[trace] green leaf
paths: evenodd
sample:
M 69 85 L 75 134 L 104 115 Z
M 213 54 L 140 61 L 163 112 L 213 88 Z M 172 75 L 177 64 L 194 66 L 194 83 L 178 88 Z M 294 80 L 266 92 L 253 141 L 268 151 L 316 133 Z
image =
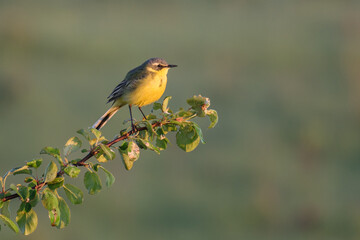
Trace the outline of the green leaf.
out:
M 17 190 L 18 195 L 20 196 L 21 200 L 25 202 L 29 196 L 29 188 L 25 186 L 19 186 Z
M 7 202 L 3 202 L 2 208 L 0 210 L 0 214 L 1 214 L 7 217 L 8 218 L 10 218 L 10 212 L 9 207 L 10 201 L 5 201 Z
M 85 129 L 81 129 L 77 131 L 77 133 L 83 136 L 83 137 L 89 141 L 91 140 L 91 138 L 89 132 L 84 130 Z
M 19 227 L 21 232 L 25 235 L 28 235 L 32 233 L 36 228 L 38 223 L 38 219 L 36 213 L 32 208 L 29 212 L 24 211 L 26 210 L 18 211 L 17 214 L 16 221 Z
M 35 159 L 31 161 L 27 162 L 27 166 L 31 167 L 36 169 L 36 168 L 40 167 L 40 166 L 42 163 L 43 159 L 39 158 L 41 159 Z
M 196 148 L 200 141 L 200 139 L 194 127 L 193 127 L 189 124 L 184 127 L 181 127 L 179 131 L 177 132 L 176 137 L 176 141 L 178 146 L 182 149 L 187 152 L 193 151 Z
M 0 218 L 4 223 L 5 224 L 16 233 L 20 232 L 19 231 L 19 228 L 18 227 L 12 220 L 5 216 L 1 214 L 0 213 Z
M 80 173 L 80 169 L 78 167 L 72 166 L 66 166 L 68 167 L 64 168 L 64 172 L 69 176 L 72 178 L 74 178 L 78 177 L 79 173 Z
M 140 149 L 145 149 L 146 151 L 147 147 L 145 144 L 145 143 L 143 139 L 136 138 L 138 139 L 135 140 Z
M 210 124 L 208 128 L 212 128 L 215 127 L 216 123 L 217 125 L 218 119 L 218 115 L 216 111 L 212 109 L 206 111 L 206 115 L 208 116 L 211 123 Z
M 30 201 L 29 202 L 31 206 L 31 207 L 35 207 L 39 201 L 40 200 L 39 195 L 35 189 L 30 189 L 29 192 L 29 197 Z
M 124 142 L 124 144 L 123 145 L 119 147 L 119 151 L 124 164 L 126 169 L 129 170 L 133 167 L 133 163 L 139 158 L 140 152 L 138 145 L 135 142 L 131 141 L 129 142 Z
M 177 117 L 187 118 L 193 115 L 194 115 L 194 110 L 192 109 L 188 110 L 180 109 L 179 112 L 178 112 L 174 115 Z M 181 122 L 173 121 L 175 122 L 171 121 L 169 121 L 174 123 L 176 124 L 180 124 L 181 126 Z
M 62 163 L 62 160 L 60 156 L 60 150 L 57 148 L 50 147 L 46 147 L 41 150 L 40 154 L 47 154 L 54 157 L 55 158 L 60 162 L 58 163 Z
M 31 200 L 35 199 L 35 198 L 37 194 L 37 190 L 35 189 L 29 189 L 29 200 Z
M 99 162 L 103 163 L 108 161 L 108 160 L 104 155 L 104 154 L 99 153 L 95 155 L 96 158 L 98 162 Z
M 49 219 L 50 219 L 51 226 L 58 226 L 60 223 L 60 210 L 57 208 L 53 208 L 55 209 L 52 209 L 48 211 L 49 215 Z
M 162 108 L 162 105 L 160 103 L 156 102 L 154 102 L 153 105 L 153 110 L 157 110 Z
M 108 188 L 115 182 L 115 178 L 112 173 L 105 169 L 104 167 L 100 166 L 98 167 L 100 168 L 105 172 L 106 176 L 106 185 Z
M 52 160 L 47 167 L 45 171 L 45 183 L 51 182 L 56 178 L 58 169 L 56 165 Z
M 146 116 L 147 121 L 148 120 L 152 120 L 157 118 L 156 115 L 152 114 L 150 114 Z
M 169 140 L 165 137 L 162 135 L 162 137 L 157 137 L 156 140 L 156 146 L 161 150 L 165 150 L 167 147 L 168 142 L 169 144 Z
M 60 229 L 66 227 L 70 222 L 71 215 L 70 210 L 67 204 L 63 198 L 61 197 L 59 197 L 59 201 L 60 219 L 60 223 L 56 226 Z
M 141 148 L 144 149 L 149 149 L 159 154 L 160 154 L 160 149 L 152 144 L 150 141 L 144 139 L 138 138 L 136 140 L 137 145 Z
M 173 131 L 171 132 L 177 131 L 177 124 L 168 124 L 163 126 L 164 131 L 168 132 Z
M 100 147 L 103 153 L 103 154 L 107 160 L 113 160 L 116 156 L 114 152 L 107 146 L 103 144 L 100 144 Z
M 33 188 L 39 184 L 37 182 L 34 178 L 30 177 L 26 179 L 29 181 L 29 182 L 26 183 L 28 183 L 28 187 Z M 30 181 L 28 180 L 32 179 L 34 180 Z
M 165 97 L 162 103 L 162 112 L 167 113 L 168 113 L 168 103 L 171 98 L 173 97 L 170 96 L 166 96 L 168 97 Z
M 67 156 L 76 151 L 79 150 L 82 144 L 81 140 L 77 137 L 71 137 L 66 143 L 63 151 L 65 156 Z
M 74 204 L 81 204 L 83 200 L 83 192 L 78 188 L 70 184 L 65 184 L 63 187 L 65 191 L 66 195 L 70 201 Z
M 54 190 L 63 186 L 64 182 L 64 177 L 58 177 L 56 178 L 51 182 L 48 183 L 48 187 L 52 190 Z
M 205 112 L 210 105 L 210 101 L 209 98 L 203 97 L 200 95 L 196 96 L 191 97 L 193 98 L 187 99 L 187 102 L 191 107 L 197 114 L 197 116 L 201 117 L 205 117 L 206 115 L 206 113 Z
M 148 140 L 149 136 L 149 134 L 148 130 L 142 130 L 141 132 L 140 130 L 138 137 L 145 140 Z
M 127 134 L 127 129 L 124 129 L 120 130 L 120 136 L 122 136 Z
M 27 202 L 26 201 L 25 206 L 24 208 L 26 212 L 29 212 L 32 208 L 31 204 Z
M 207 109 L 210 105 L 210 101 L 209 98 L 204 97 L 200 95 L 196 96 L 195 94 L 192 98 L 187 99 L 187 103 L 192 107 L 203 106 L 204 104 Z
M 33 178 L 35 177 L 28 176 L 30 177 L 26 177 L 24 180 L 25 183 L 29 183 L 35 181 L 35 182 L 37 181 Z
M 14 175 L 23 174 L 27 174 L 31 175 L 32 173 L 31 169 L 29 169 L 29 166 L 25 165 L 25 166 L 14 168 L 11 170 L 11 173 Z
M 100 179 L 97 173 L 88 171 L 85 174 L 84 178 L 84 182 L 85 186 L 88 191 L 89 194 L 93 195 L 100 191 L 101 189 L 102 188 Z
M 90 130 L 96 138 L 98 141 L 100 139 L 101 135 L 101 131 L 98 130 L 94 128 L 91 128 Z
M 45 188 L 43 192 L 42 193 L 42 198 L 41 200 L 44 207 L 49 211 L 58 207 L 58 199 L 54 192 L 49 189 L 50 188 Z
M 17 192 L 17 186 L 13 184 L 10 184 L 9 188 L 10 186 L 10 190 L 11 189 L 15 192 Z
M 89 161 L 89 165 L 95 172 L 99 172 L 98 171 L 101 166 L 99 163 L 94 164 L 90 162 Z
M 144 121 L 141 123 L 144 123 L 147 129 L 147 131 L 151 140 L 152 140 L 155 133 L 150 122 L 148 121 Z
M 197 123 L 193 122 L 193 126 L 195 129 L 197 133 L 200 138 L 201 143 L 205 144 L 205 142 L 203 138 L 203 134 L 201 129 Z
M 156 132 L 157 136 L 161 136 L 165 135 L 165 133 L 162 127 L 161 126 L 157 128 Z
M 139 152 L 139 147 L 137 145 L 134 141 L 130 141 L 128 145 L 128 155 L 132 161 L 136 161 L 139 157 L 140 151 Z
M 94 138 L 89 141 L 89 144 L 93 147 L 99 143 L 100 142 L 104 143 L 107 142 L 106 138 L 104 136 L 100 136 L 100 138 Z

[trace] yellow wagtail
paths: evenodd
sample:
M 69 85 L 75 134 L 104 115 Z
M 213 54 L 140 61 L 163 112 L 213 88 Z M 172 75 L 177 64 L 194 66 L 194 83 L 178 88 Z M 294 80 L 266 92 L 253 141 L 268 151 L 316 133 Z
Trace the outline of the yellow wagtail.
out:
M 128 72 L 124 80 L 118 84 L 108 97 L 108 103 L 113 101 L 113 104 L 110 108 L 91 128 L 101 129 L 111 117 L 123 106 L 127 104 L 129 105 L 130 116 L 132 129 L 134 129 L 131 107 L 133 105 L 137 106 L 146 120 L 146 117 L 140 108 L 143 106 L 148 105 L 158 100 L 163 94 L 165 90 L 167 82 L 167 74 L 169 69 L 173 67 L 177 67 L 177 65 L 171 65 L 161 58 L 153 58 L 149 59 L 139 66 Z

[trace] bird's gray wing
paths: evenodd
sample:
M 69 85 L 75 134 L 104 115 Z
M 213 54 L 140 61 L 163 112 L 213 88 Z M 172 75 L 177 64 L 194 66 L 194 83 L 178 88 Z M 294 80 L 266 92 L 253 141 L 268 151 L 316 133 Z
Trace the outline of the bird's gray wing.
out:
M 108 97 L 108 102 L 114 101 L 123 95 L 125 92 L 134 90 L 137 86 L 139 82 L 138 80 L 145 78 L 145 74 L 143 70 L 138 67 L 128 72 L 124 80 L 117 85 L 112 92 Z

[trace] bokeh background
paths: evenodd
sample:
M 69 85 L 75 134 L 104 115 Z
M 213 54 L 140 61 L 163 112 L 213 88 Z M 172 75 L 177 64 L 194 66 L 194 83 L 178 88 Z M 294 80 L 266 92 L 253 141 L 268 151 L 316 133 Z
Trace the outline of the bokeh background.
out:
M 60 230 L 51 227 L 46 212 L 40 204 L 37 208 L 39 223 L 37 230 L 28 237 L 16 235 L 5 227 L 0 233 L 1 239 L 271 239 L 360 239 L 360 2 L 331 0 L 323 1 L 298 0 L 250 1 L 160 1 L 0 1 L 0 127 L 1 174 L 14 167 L 39 156 L 40 149 L 45 146 L 61 147 L 78 129 L 90 126 L 108 107 L 105 103 L 106 97 L 129 70 L 151 57 L 161 57 L 180 67 L 170 71 L 168 85 L 165 95 L 172 95 L 171 108 L 183 107 L 187 98 L 195 94 L 201 94 L 211 99 L 213 108 L 218 111 L 220 119 L 215 129 L 207 130 L 208 120 L 198 122 L 203 127 L 206 144 L 198 147 L 194 152 L 186 153 L 179 149 L 171 137 L 173 144 L 159 156 L 152 152 L 142 152 L 132 171 L 126 172 L 119 157 L 105 166 L 114 173 L 117 182 L 111 187 L 94 196 L 86 194 L 84 204 L 77 206 L 70 205 L 73 219 L 67 228 Z M 110 122 L 103 130 L 110 139 L 123 127 L 122 122 L 129 117 L 125 107 Z M 13 216 L 19 202 L 13 201 Z M 82 179 L 76 179 L 73 183 L 82 185 Z M 10 178 L 9 183 L 18 179 Z

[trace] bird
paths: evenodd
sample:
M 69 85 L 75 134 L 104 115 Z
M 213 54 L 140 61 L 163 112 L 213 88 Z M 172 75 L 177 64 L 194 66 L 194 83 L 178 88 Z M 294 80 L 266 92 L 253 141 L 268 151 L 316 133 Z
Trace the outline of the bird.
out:
M 107 103 L 112 102 L 112 106 L 93 124 L 92 128 L 100 130 L 115 113 L 123 106 L 128 105 L 130 114 L 131 124 L 132 130 L 136 130 L 133 123 L 132 113 L 131 109 L 133 105 L 137 106 L 145 119 L 147 119 L 141 108 L 142 107 L 150 104 L 160 99 L 166 89 L 167 81 L 167 74 L 169 69 L 178 66 L 173 64 L 168 64 L 163 58 L 150 58 L 144 62 L 144 63 L 128 72 L 125 77 L 114 89 L 108 97 Z

